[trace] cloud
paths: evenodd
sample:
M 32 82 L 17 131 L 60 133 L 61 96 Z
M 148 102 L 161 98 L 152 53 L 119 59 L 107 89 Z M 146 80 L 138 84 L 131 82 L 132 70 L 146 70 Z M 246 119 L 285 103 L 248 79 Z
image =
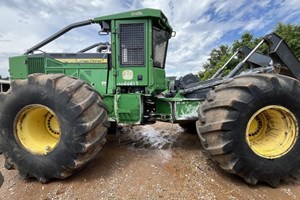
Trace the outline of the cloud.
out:
M 11 0 L 9 1 L 3 1 L 0 6 L 1 27 L 0 36 L 0 74 L 3 76 L 8 76 L 8 57 L 21 54 L 31 47 L 65 26 L 71 23 L 105 15 L 147 7 L 161 9 L 165 13 L 174 29 L 177 33 L 176 37 L 170 40 L 166 70 L 168 75 L 180 75 L 191 72 L 195 73 L 202 70 L 202 65 L 206 61 L 211 50 L 224 43 L 229 44 L 238 39 L 244 31 L 249 31 L 257 36 L 261 36 L 271 31 L 276 23 L 280 21 L 287 23 L 298 23 L 300 19 L 299 11 L 300 7 L 298 0 L 282 1 L 261 0 L 255 1 L 250 1 L 242 0 L 238 1 L 220 0 L 216 1 L 208 0 L 188 0 L 182 1 L 168 0 L 164 1 L 156 0 L 94 0 L 90 1 L 78 0 L 45 0 L 33 1 Z M 99 27 L 95 25 L 73 31 L 51 44 L 46 46 L 43 50 L 50 51 L 75 51 L 92 44 L 106 39 L 97 35 Z

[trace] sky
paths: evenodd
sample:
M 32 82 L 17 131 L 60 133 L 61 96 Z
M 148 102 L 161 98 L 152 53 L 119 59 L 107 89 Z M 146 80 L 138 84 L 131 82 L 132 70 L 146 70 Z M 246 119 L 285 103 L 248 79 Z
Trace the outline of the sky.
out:
M 28 49 L 62 28 L 72 23 L 106 15 L 134 10 L 144 8 L 153 8 L 160 9 L 164 12 L 173 28 L 176 32 L 176 36 L 170 39 L 166 67 L 166 71 L 168 76 L 181 75 L 189 73 L 196 73 L 203 70 L 202 65 L 206 61 L 211 50 L 223 44 L 231 45 L 234 41 L 239 39 L 244 32 L 249 32 L 258 37 L 262 36 L 272 31 L 275 25 L 279 22 L 296 24 L 300 22 L 300 0 L 208 0 L 88 0 L 30 0 L 26 1 L 22 0 L 0 0 L 0 74 L 3 78 L 9 76 L 8 71 L 8 57 L 14 56 L 22 54 Z M 50 52 L 75 52 L 97 42 L 103 41 L 107 38 L 97 35 L 100 28 L 97 24 L 74 30 L 54 42 L 42 48 L 43 51 Z

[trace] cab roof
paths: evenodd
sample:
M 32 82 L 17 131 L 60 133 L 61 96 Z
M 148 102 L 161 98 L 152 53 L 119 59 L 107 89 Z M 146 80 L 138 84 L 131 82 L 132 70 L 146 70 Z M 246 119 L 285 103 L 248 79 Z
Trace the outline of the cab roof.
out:
M 120 20 L 127 19 L 125 20 L 132 19 L 143 19 L 150 18 L 159 24 L 161 27 L 169 32 L 172 32 L 173 30 L 169 23 L 167 18 L 161 10 L 156 9 L 144 8 L 146 9 L 141 9 L 133 11 L 126 12 L 115 14 L 104 16 L 94 18 L 93 21 L 95 23 L 100 23 L 103 21 Z

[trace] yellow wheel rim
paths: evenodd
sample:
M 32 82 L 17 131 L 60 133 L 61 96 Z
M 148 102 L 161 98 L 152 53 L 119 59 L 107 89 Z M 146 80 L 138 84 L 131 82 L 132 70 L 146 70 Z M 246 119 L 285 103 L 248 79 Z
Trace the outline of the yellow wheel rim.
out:
M 269 159 L 273 159 L 278 158 L 288 153 L 292 148 L 296 142 L 298 137 L 298 124 L 296 118 L 293 113 L 286 108 L 281 106 L 275 105 L 270 105 L 263 108 L 254 113 L 248 122 L 246 132 L 246 139 L 248 144 L 254 153 L 262 157 Z
M 15 136 L 20 144 L 27 150 L 33 153 L 38 154 L 46 154 L 50 152 L 55 148 L 59 141 L 60 137 L 60 125 L 53 111 L 47 107 L 42 105 L 37 104 L 33 104 L 25 107 L 21 110 L 19 112 L 16 117 L 14 122 L 15 132 Z

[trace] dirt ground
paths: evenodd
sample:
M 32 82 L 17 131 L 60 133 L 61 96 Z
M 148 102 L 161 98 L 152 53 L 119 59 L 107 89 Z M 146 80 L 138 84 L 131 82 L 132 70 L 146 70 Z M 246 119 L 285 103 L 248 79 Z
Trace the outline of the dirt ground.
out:
M 0 171 L 4 174 L 5 181 L 3 185 L 0 189 L 0 199 L 69 199 L 179 199 L 270 199 L 274 200 L 281 199 L 300 199 L 300 185 L 295 185 L 291 183 L 282 183 L 280 187 L 275 189 L 263 184 L 259 184 L 256 186 L 250 186 L 243 182 L 243 180 L 235 176 L 227 174 L 216 166 L 203 152 L 197 135 L 186 132 L 177 125 L 161 123 L 155 123 L 157 124 L 131 128 L 125 127 L 120 137 L 113 135 L 108 135 L 108 141 L 97 157 L 92 161 L 80 172 L 65 180 L 59 180 L 53 181 L 47 184 L 41 184 L 34 180 L 28 181 L 21 180 L 16 170 L 6 170 L 2 167 L 4 163 L 3 155 L 0 158 Z

